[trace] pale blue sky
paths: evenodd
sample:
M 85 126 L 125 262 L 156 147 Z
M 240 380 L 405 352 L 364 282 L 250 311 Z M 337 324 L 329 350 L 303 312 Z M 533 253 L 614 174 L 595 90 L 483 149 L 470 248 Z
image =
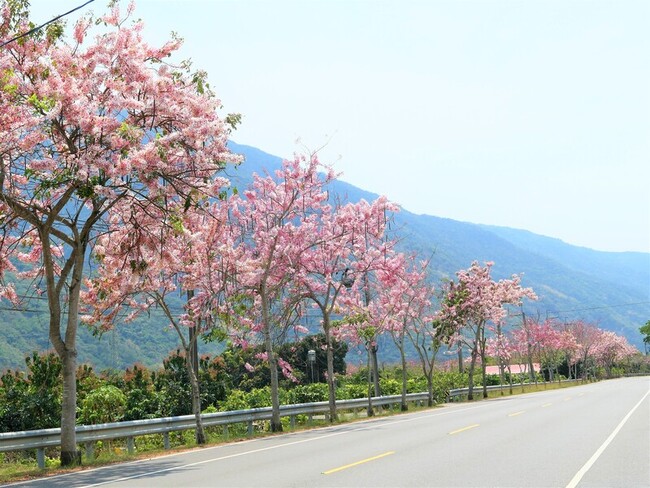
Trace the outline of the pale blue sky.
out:
M 174 29 L 186 40 L 180 56 L 192 58 L 195 67 L 205 69 L 227 112 L 241 112 L 245 119 L 232 139 L 286 158 L 302 148 L 322 148 L 321 159 L 334 164 L 344 180 L 371 191 L 384 194 L 411 211 L 472 222 L 520 228 L 598 250 L 650 252 L 650 2 L 646 0 L 431 1 L 354 1 L 138 0 L 135 15 L 145 21 L 145 36 L 159 43 Z M 33 19 L 39 23 L 80 4 L 85 0 L 31 0 Z M 96 0 L 84 9 L 102 13 L 106 0 Z

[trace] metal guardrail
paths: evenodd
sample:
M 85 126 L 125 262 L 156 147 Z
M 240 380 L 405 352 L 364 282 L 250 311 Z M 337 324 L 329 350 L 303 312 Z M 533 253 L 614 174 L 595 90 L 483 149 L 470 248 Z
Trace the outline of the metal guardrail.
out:
M 101 440 L 127 439 L 127 451 L 134 452 L 134 437 L 162 433 L 164 448 L 169 449 L 169 433 L 194 429 L 196 425 L 194 414 L 181 416 L 89 425 L 76 426 L 76 438 L 78 443 L 85 445 L 86 456 L 92 458 L 94 443 Z M 47 429 L 0 433 L 0 452 L 28 450 L 37 450 L 37 463 L 41 469 L 45 467 L 45 457 L 44 448 L 60 446 L 61 428 Z M 247 423 L 249 436 L 253 434 L 255 422 L 271 419 L 272 411 L 271 407 L 202 414 L 203 427 L 223 425 L 225 430 L 230 424 Z M 291 429 L 295 427 L 296 415 L 307 415 L 310 419 L 315 415 L 329 413 L 329 402 L 319 402 L 280 406 L 280 417 L 290 417 Z M 341 400 L 336 401 L 337 410 L 354 410 L 368 407 L 368 398 Z M 372 397 L 372 406 L 378 406 L 401 404 L 401 395 Z M 407 394 L 407 402 L 425 402 L 428 398 L 428 393 Z
M 454 401 L 458 398 L 465 396 L 469 393 L 469 388 L 461 388 L 449 390 L 449 396 L 448 394 L 449 401 Z M 487 391 L 504 391 L 510 388 L 510 384 L 505 384 L 503 385 L 491 385 L 486 387 Z M 483 389 L 483 385 L 476 385 L 473 389 L 474 396 L 481 393 Z M 512 388 L 523 386 L 521 383 L 512 384 Z M 523 385 L 528 385 L 531 383 L 524 383 Z
M 179 416 L 90 425 L 76 426 L 77 443 L 85 445 L 86 457 L 93 457 L 94 442 L 102 440 L 127 439 L 127 451 L 133 453 L 135 446 L 134 437 L 162 433 L 165 450 L 170 448 L 169 433 L 194 429 L 196 424 L 194 415 Z M 61 428 L 0 433 L 0 452 L 6 452 L 36 449 L 38 465 L 41 469 L 45 467 L 45 448 L 60 446 Z M 255 422 L 270 420 L 272 413 L 271 407 L 202 414 L 203 427 L 223 425 L 226 430 L 230 424 L 247 423 L 248 435 L 253 435 Z M 297 415 L 306 415 L 311 419 L 315 415 L 329 413 L 329 402 L 319 402 L 280 406 L 280 417 L 290 417 L 290 425 L 293 430 Z M 368 398 L 336 401 L 337 410 L 352 410 L 368 408 Z M 372 407 L 401 404 L 401 395 L 372 397 Z M 424 404 L 428 399 L 428 392 L 406 394 L 407 402 Z M 449 389 L 448 401 L 454 401 L 468 394 L 469 388 Z M 510 385 L 487 386 L 488 392 L 508 389 Z M 474 389 L 475 394 L 479 394 L 483 387 L 476 385 Z M 513 383 L 514 388 L 522 385 Z

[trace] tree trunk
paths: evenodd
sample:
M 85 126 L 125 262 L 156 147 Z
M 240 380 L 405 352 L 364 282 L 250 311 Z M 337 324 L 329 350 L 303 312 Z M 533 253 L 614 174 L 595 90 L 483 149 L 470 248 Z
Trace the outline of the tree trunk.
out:
M 378 361 L 377 357 L 378 347 L 375 343 L 370 346 L 370 351 L 372 362 L 372 370 L 374 386 L 374 395 L 378 397 L 381 395 L 379 380 Z
M 76 435 L 76 401 L 77 397 L 76 386 L 77 355 L 76 340 L 80 295 L 80 288 L 82 279 L 83 263 L 86 246 L 84 242 L 79 242 L 77 246 L 71 251 L 71 255 L 68 259 L 72 260 L 72 273 L 68 289 L 68 316 L 64 339 L 61 335 L 61 318 L 60 295 L 63 282 L 56 286 L 54 276 L 49 241 L 42 238 L 48 295 L 48 303 L 50 311 L 50 328 L 49 332 L 50 340 L 62 361 L 63 369 L 63 382 L 61 424 L 61 449 L 60 460 L 62 468 L 81 464 L 81 451 L 77 450 Z
M 62 467 L 81 465 L 81 452 L 77 448 L 75 426 L 76 428 L 76 386 L 77 352 L 75 348 L 71 350 L 66 346 L 64 354 L 60 356 L 63 366 L 63 384 L 61 422 L 61 448 L 60 461 Z
M 191 343 L 189 348 L 186 352 L 186 365 L 191 385 L 192 395 L 192 407 L 196 422 L 195 437 L 196 443 L 199 445 L 206 444 L 206 439 L 205 433 L 202 422 L 201 411 L 200 386 L 198 379 L 198 371 L 194 369 L 194 363 L 192 355 L 188 352 L 191 350 Z
M 186 356 L 186 367 L 190 381 L 192 393 L 192 410 L 195 417 L 196 428 L 195 431 L 195 438 L 197 445 L 204 445 L 207 441 L 203 426 L 201 414 L 202 410 L 201 405 L 199 377 L 198 346 L 198 324 L 193 327 L 189 327 L 189 345 L 185 348 Z M 187 293 L 188 302 L 194 297 L 194 290 L 188 290 Z M 177 332 L 182 335 L 181 329 L 177 329 Z
M 432 374 L 426 376 L 427 380 L 428 394 L 428 400 L 427 404 L 429 408 L 434 406 L 433 393 L 433 385 Z
M 283 431 L 280 414 L 279 389 L 278 369 L 277 364 L 277 359 L 271 347 L 267 352 L 270 371 L 271 387 L 272 419 L 271 417 L 271 432 L 281 432 Z
M 269 312 L 269 303 L 263 287 L 260 291 L 262 306 L 262 317 L 264 328 L 264 334 L 265 346 L 270 373 L 271 389 L 272 416 L 270 426 L 272 432 L 280 432 L 283 430 L 280 416 L 279 391 L 279 384 L 277 362 L 273 349 L 273 345 L 271 333 L 271 320 Z
M 65 338 L 61 337 L 61 290 L 65 285 L 65 276 L 60 277 L 59 283 L 55 284 L 55 276 L 49 240 L 41 237 L 43 244 L 44 263 L 48 293 L 48 303 L 50 311 L 50 340 L 63 364 L 63 396 L 61 400 L 61 453 L 60 460 L 63 467 L 81 464 L 81 452 L 77 448 L 77 434 L 76 430 L 77 418 L 77 331 L 79 311 L 79 295 L 81 291 L 81 282 L 83 275 L 83 265 L 86 248 L 85 241 L 81 240 L 77 241 L 77 246 L 73 248 L 66 264 L 71 266 L 71 275 L 68 290 L 68 319 L 66 323 Z
M 511 396 L 513 393 L 513 385 L 512 372 L 510 366 L 511 365 L 508 365 L 509 379 L 509 392 Z
M 503 389 L 502 389 L 505 383 L 505 366 L 502 360 L 500 358 L 499 361 L 499 380 L 501 388 L 501 393 L 503 396 Z
M 324 321 L 323 326 L 325 333 L 327 347 L 326 351 L 327 363 L 327 374 L 329 409 L 330 422 L 332 423 L 336 421 L 337 417 L 336 398 L 336 390 L 334 372 L 334 355 L 328 314 L 324 314 Z
M 481 354 L 481 367 L 482 371 L 483 387 L 482 389 L 483 393 L 483 398 L 488 398 L 486 370 L 486 360 L 484 351 L 482 351 Z
M 537 384 L 536 374 L 532 358 L 532 348 L 531 344 L 528 344 L 528 360 L 529 374 L 531 383 L 533 383 Z
M 479 352 L 481 359 L 481 366 L 483 389 L 483 398 L 488 398 L 487 386 L 486 363 L 486 356 L 485 352 L 486 348 L 485 327 L 485 323 L 481 322 L 479 326 L 478 333 L 479 341 Z
M 404 342 L 402 337 L 400 343 L 400 347 L 399 347 L 401 359 L 402 373 L 402 387 L 401 396 L 402 394 L 401 403 L 401 411 L 408 411 L 408 405 L 406 400 L 407 388 L 407 384 L 408 376 L 406 358 L 404 348 Z
M 367 385 L 368 383 L 367 392 L 368 403 L 367 408 L 367 417 L 374 417 L 374 411 L 372 403 L 372 382 L 371 359 L 371 353 L 372 345 L 367 343 Z
M 468 374 L 468 400 L 473 400 L 474 380 L 474 376 L 475 364 L 478 356 L 478 352 L 476 346 L 472 349 L 470 366 Z
M 464 369 L 464 362 L 463 358 L 462 345 L 460 341 L 458 343 L 458 365 L 459 373 L 463 375 Z

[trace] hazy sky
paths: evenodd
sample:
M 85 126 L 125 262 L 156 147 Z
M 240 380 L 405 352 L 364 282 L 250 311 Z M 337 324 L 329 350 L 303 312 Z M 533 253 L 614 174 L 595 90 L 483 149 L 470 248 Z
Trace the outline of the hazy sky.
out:
M 186 39 L 180 57 L 193 59 L 194 67 L 204 69 L 226 112 L 241 112 L 245 118 L 232 139 L 287 158 L 297 151 L 321 148 L 321 158 L 343 173 L 342 179 L 367 190 L 384 194 L 410 211 L 472 222 L 520 228 L 598 250 L 650 252 L 650 0 L 467 1 L 403 0 L 386 1 L 322 0 L 270 1 L 138 0 L 134 16 L 145 20 L 145 37 L 160 43 L 173 30 Z M 33 21 L 41 23 L 86 1 L 31 0 Z M 82 10 L 103 12 L 107 0 L 97 0 Z

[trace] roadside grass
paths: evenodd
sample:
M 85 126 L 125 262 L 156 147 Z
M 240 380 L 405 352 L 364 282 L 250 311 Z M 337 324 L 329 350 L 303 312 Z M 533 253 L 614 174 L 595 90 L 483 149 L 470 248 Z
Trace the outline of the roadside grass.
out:
M 126 448 L 126 441 L 116 440 L 109 443 L 98 441 L 94 447 L 95 454 L 91 460 L 84 455 L 82 465 L 74 468 L 61 468 L 56 449 L 46 450 L 46 468 L 39 469 L 33 452 L 0 453 L 0 484 L 22 481 L 37 478 L 42 478 L 70 472 L 84 470 L 115 464 L 153 458 L 190 450 L 210 447 L 262 437 L 326 427 L 330 425 L 326 416 L 320 415 L 308 420 L 306 416 L 291 429 L 288 423 L 283 424 L 284 432 L 272 434 L 268 429 L 268 422 L 261 422 L 256 425 L 252 436 L 248 435 L 248 431 L 246 425 L 232 425 L 225 429 L 221 427 L 206 427 L 207 443 L 201 447 L 196 444 L 193 430 L 170 433 L 170 449 L 164 449 L 162 435 L 158 434 L 136 437 L 135 442 L 135 452 L 131 455 Z M 578 386 L 585 383 L 564 381 L 562 382 L 514 385 L 511 393 L 509 385 L 504 385 L 501 390 L 488 391 L 488 400 L 508 396 Z M 374 418 L 397 415 L 435 408 L 439 408 L 442 404 L 431 407 L 415 405 L 411 403 L 408 411 L 402 412 L 399 405 L 389 408 L 374 407 Z M 366 408 L 353 411 L 340 412 L 336 425 L 369 419 Z M 474 402 L 484 400 L 481 386 L 474 389 Z M 466 396 L 459 398 L 458 402 L 467 402 Z

